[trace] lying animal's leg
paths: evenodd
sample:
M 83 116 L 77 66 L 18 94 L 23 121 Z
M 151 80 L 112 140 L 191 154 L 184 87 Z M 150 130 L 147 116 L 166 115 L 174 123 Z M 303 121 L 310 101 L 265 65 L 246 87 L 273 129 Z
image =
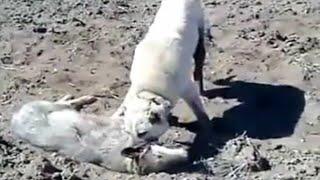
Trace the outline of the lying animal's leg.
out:
M 187 157 L 188 155 L 187 151 L 185 149 L 181 148 L 174 148 L 176 149 L 167 148 L 163 146 L 156 145 L 152 145 L 151 148 L 151 150 L 153 154 L 158 156 L 165 155 L 178 156 L 183 157 Z
M 195 64 L 194 73 L 194 80 L 198 82 L 199 84 L 199 89 L 201 96 L 204 92 L 203 81 L 203 67 L 205 59 L 206 52 L 204 42 L 204 33 L 202 28 L 200 28 L 199 31 L 199 37 L 197 46 L 195 52 L 193 56 Z
M 90 96 L 90 95 L 80 97 L 75 99 L 71 99 L 72 97 L 71 95 L 67 95 L 65 96 L 61 99 L 54 103 L 64 105 L 76 108 L 79 107 L 80 107 L 87 104 L 91 104 L 97 100 L 94 96 Z
M 75 97 L 69 94 L 67 95 L 66 95 L 57 101 L 59 103 L 60 102 L 64 102 L 70 100 L 74 98 Z

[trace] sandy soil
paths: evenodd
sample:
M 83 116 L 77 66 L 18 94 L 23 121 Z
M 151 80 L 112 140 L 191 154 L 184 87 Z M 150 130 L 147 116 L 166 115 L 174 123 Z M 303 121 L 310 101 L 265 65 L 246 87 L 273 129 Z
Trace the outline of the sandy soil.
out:
M 320 0 L 204 0 L 212 35 L 211 41 L 207 43 L 208 54 L 205 69 L 206 87 L 208 94 L 205 100 L 206 108 L 213 120 L 213 130 L 216 135 L 213 139 L 216 145 L 215 153 L 200 162 L 206 167 L 171 174 L 161 173 L 140 177 L 136 175 L 120 174 L 89 164 L 76 162 L 54 153 L 44 152 L 16 140 L 12 136 L 8 128 L 12 112 L 18 109 L 22 104 L 31 100 L 40 99 L 54 100 L 68 93 L 78 96 L 89 94 L 100 95 L 101 99 L 94 105 L 87 108 L 86 112 L 101 113 L 107 111 L 114 111 L 121 102 L 129 85 L 128 75 L 135 46 L 144 35 L 159 5 L 159 1 L 143 0 L 87 0 L 83 1 L 69 0 L 0 0 L 0 179 L 185 179 L 320 179 L 320 90 Z M 248 153 L 256 157 L 256 153 L 264 157 L 262 168 L 248 168 Z M 174 114 L 186 119 L 195 119 L 183 103 L 179 103 Z M 245 132 L 246 136 L 237 137 Z

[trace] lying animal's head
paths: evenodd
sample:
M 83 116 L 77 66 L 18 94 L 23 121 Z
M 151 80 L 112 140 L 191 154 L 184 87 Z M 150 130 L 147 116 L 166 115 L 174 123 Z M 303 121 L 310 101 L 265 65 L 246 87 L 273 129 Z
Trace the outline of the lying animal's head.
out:
M 169 171 L 174 171 L 175 169 L 179 169 L 180 165 L 184 164 L 184 163 L 188 162 L 188 153 L 186 149 L 182 148 L 168 148 L 163 146 L 155 145 L 148 145 L 130 147 L 126 148 L 121 151 L 121 155 L 128 158 L 132 159 L 132 167 L 129 171 L 140 174 L 146 174 L 154 172 Z
M 160 96 L 145 91 L 138 94 L 132 101 L 125 105 L 124 109 L 123 118 L 125 126 L 126 131 L 130 133 L 136 138 L 147 140 L 157 139 L 160 136 L 169 128 L 168 118 L 171 108 L 171 102 L 167 100 Z

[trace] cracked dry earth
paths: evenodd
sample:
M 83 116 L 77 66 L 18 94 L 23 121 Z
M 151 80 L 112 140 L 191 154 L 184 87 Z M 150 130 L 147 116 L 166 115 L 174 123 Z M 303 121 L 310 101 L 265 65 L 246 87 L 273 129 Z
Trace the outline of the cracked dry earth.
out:
M 6 180 L 25 179 L 175 179 L 271 179 L 279 180 L 302 179 L 320 179 L 320 37 L 320 0 L 204 0 L 208 20 L 212 38 L 207 44 L 208 52 L 205 69 L 205 84 L 208 91 L 205 106 L 213 121 L 213 130 L 216 135 L 212 138 L 216 148 L 210 157 L 195 163 L 205 167 L 171 174 L 160 173 L 143 176 L 115 173 L 91 164 L 80 163 L 54 153 L 42 151 L 14 139 L 9 129 L 10 118 L 13 112 L 27 102 L 38 99 L 54 100 L 66 94 L 80 95 L 93 94 L 102 98 L 84 111 L 97 114 L 114 111 L 121 102 L 129 86 L 129 71 L 135 45 L 141 40 L 152 20 L 160 2 L 151 0 L 83 0 L 0 0 L 0 179 Z M 184 119 L 193 120 L 190 110 L 183 103 L 179 103 L 175 110 L 175 114 Z

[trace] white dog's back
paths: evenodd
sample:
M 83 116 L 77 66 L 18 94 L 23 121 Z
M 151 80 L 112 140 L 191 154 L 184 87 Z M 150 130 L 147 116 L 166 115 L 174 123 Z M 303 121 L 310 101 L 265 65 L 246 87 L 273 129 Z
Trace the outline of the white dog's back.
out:
M 200 0 L 163 0 L 159 9 L 152 24 L 149 29 L 146 39 L 151 38 L 155 39 L 160 40 L 166 37 L 172 38 L 173 37 L 177 37 L 181 39 L 187 39 L 194 38 L 196 42 L 198 37 L 194 34 L 198 32 L 198 28 L 204 25 L 202 4 Z M 190 46 L 194 47 L 196 44 L 190 42 Z M 190 54 L 192 54 L 194 50 L 192 47 Z
M 132 82 L 132 86 L 137 87 L 138 92 L 140 87 L 144 90 L 149 90 L 169 99 L 173 102 L 180 96 L 189 84 L 188 83 L 192 75 L 193 55 L 196 48 L 199 37 L 199 28 L 203 26 L 203 12 L 200 0 L 163 0 L 154 20 L 145 37 L 138 45 L 135 51 L 133 63 L 131 69 L 130 77 Z

